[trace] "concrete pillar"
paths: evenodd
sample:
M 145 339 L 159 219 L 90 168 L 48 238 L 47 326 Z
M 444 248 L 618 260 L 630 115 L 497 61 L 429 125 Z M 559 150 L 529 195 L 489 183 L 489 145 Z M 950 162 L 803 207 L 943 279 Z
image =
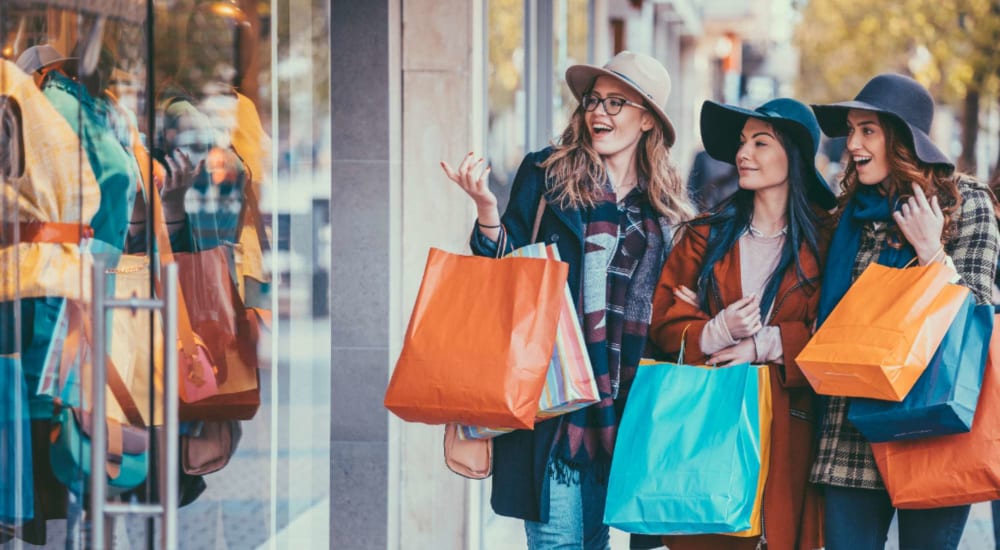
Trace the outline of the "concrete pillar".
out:
M 331 476 L 331 548 L 383 550 L 387 547 L 389 452 L 387 416 L 382 401 L 390 363 L 390 273 L 393 260 L 390 199 L 399 189 L 391 174 L 398 173 L 398 159 L 393 159 L 391 122 L 393 78 L 391 70 L 393 43 L 398 43 L 398 28 L 390 28 L 390 2 L 335 0 L 331 4 L 332 188 L 331 213 L 332 253 L 331 271 L 332 371 Z
M 440 170 L 439 161 L 446 160 L 455 166 L 470 150 L 483 157 L 482 145 L 483 41 L 481 34 L 482 0 L 401 0 L 402 39 L 401 44 L 401 153 L 402 165 L 399 216 L 392 240 L 394 262 L 398 262 L 398 285 L 392 312 L 391 359 L 398 357 L 409 316 L 418 291 L 430 246 L 452 251 L 468 253 L 468 238 L 475 215 L 472 201 Z M 398 478 L 391 481 L 389 507 L 398 535 L 398 545 L 389 548 L 420 549 L 464 549 L 471 537 L 468 518 L 478 512 L 469 497 L 471 483 L 453 474 L 444 466 L 442 450 L 443 427 L 404 423 L 394 417 L 390 419 L 390 464 L 398 464 Z

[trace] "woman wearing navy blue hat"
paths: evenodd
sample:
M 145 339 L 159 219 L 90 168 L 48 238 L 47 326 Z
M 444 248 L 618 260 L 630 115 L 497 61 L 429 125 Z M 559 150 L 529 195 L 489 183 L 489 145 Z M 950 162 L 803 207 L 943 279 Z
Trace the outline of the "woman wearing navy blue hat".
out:
M 676 353 L 686 337 L 687 363 L 728 365 L 746 362 L 771 364 L 774 414 L 770 469 L 764 493 L 762 537 L 743 538 L 721 535 L 675 536 L 663 540 L 671 550 L 754 549 L 764 541 L 771 550 L 794 550 L 819 548 L 819 495 L 807 483 L 814 447 L 813 392 L 793 359 L 809 339 L 818 303 L 820 276 L 831 219 L 827 211 L 836 206 L 836 198 L 813 164 L 821 136 L 817 121 L 808 107 L 792 99 L 777 99 L 751 110 L 706 101 L 701 110 L 701 130 L 706 151 L 714 158 L 738 166 L 739 190 L 713 213 L 692 220 L 665 265 L 655 292 L 650 337 L 664 351 Z
M 842 211 L 831 245 L 832 253 L 824 273 L 818 320 L 820 325 L 861 272 L 872 262 L 900 268 L 916 257 L 922 266 L 935 261 L 954 266 L 961 283 L 970 289 L 980 304 L 989 303 L 1000 246 L 991 198 L 985 185 L 954 171 L 954 166 L 928 137 L 935 103 L 926 89 L 910 78 L 895 74 L 882 74 L 869 81 L 852 102 L 813 106 L 823 131 L 831 137 L 846 136 L 849 155 L 843 181 Z M 826 486 L 825 531 L 828 550 L 883 549 L 894 510 L 867 441 L 846 419 L 847 399 L 842 397 L 827 398 L 820 430 L 820 445 L 810 479 Z M 967 505 L 929 510 L 899 510 L 900 548 L 956 549 L 970 509 Z

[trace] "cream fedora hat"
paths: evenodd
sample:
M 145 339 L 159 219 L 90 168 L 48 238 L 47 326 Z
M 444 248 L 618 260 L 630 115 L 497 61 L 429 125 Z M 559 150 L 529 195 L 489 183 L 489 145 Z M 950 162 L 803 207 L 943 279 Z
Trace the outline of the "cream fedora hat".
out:
M 676 137 L 673 125 L 665 111 L 671 88 L 671 80 L 667 69 L 653 57 L 625 50 L 619 53 L 602 67 L 581 64 L 568 67 L 565 77 L 567 84 L 577 100 L 581 100 L 582 95 L 591 89 L 597 77 L 606 76 L 614 78 L 636 91 L 645 99 L 646 106 L 657 115 L 663 126 L 665 138 L 668 146 L 673 146 Z

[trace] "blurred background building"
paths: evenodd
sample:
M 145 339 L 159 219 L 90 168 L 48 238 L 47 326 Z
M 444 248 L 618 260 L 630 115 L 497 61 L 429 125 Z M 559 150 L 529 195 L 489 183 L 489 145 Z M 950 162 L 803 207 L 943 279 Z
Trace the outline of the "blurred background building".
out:
M 674 83 L 667 110 L 679 133 L 672 155 L 682 174 L 688 174 L 701 145 L 698 121 L 701 103 L 707 99 L 754 106 L 779 95 L 793 95 L 806 102 L 849 100 L 872 75 L 885 70 L 910 71 L 935 91 L 941 102 L 934 135 L 958 158 L 965 134 L 974 136 L 971 171 L 986 179 L 998 153 L 997 64 L 996 45 L 997 8 L 934 8 L 923 1 L 851 0 L 846 7 L 831 0 L 416 0 L 367 1 L 333 0 L 331 10 L 332 107 L 331 310 L 333 331 L 332 520 L 334 548 L 524 548 L 521 523 L 494 517 L 489 508 L 489 482 L 468 482 L 446 470 L 442 460 L 442 428 L 404 423 L 384 411 L 382 400 L 420 282 L 428 247 L 464 252 L 475 213 L 472 202 L 442 174 L 438 161 L 458 162 L 469 150 L 486 158 L 493 168 L 490 183 L 504 206 L 514 173 L 525 153 L 542 148 L 558 136 L 575 104 L 562 76 L 574 63 L 603 63 L 623 48 L 650 54 L 666 64 Z M 991 48 L 974 70 L 940 56 L 933 38 L 954 27 L 955 37 L 976 30 Z M 989 73 L 979 85 L 971 123 L 961 124 L 968 85 L 956 86 L 960 75 Z M 835 178 L 841 146 L 830 144 L 821 164 Z

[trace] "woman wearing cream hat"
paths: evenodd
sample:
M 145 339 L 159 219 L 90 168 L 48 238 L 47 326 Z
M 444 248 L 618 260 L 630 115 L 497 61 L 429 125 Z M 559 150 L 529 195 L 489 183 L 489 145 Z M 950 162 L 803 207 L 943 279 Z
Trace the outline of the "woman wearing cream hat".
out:
M 502 231 L 506 233 L 507 251 L 536 241 L 557 245 L 561 259 L 569 264 L 569 285 L 576 304 L 602 401 L 581 410 L 536 424 L 534 431 L 521 430 L 495 438 L 492 505 L 497 514 L 524 519 L 529 549 L 562 548 L 608 549 L 610 532 L 602 523 L 608 474 L 619 421 L 635 370 L 645 345 L 651 311 L 651 299 L 662 265 L 672 245 L 675 227 L 695 214 L 669 154 L 676 133 L 664 110 L 670 91 L 670 78 L 664 66 L 649 56 L 623 51 L 604 66 L 576 65 L 566 70 L 566 82 L 580 103 L 557 144 L 526 156 L 514 179 L 509 206 L 501 218 L 482 160 L 469 153 L 456 169 L 442 162 L 446 174 L 475 200 L 478 216 L 471 239 L 472 250 L 478 255 L 495 256 Z

